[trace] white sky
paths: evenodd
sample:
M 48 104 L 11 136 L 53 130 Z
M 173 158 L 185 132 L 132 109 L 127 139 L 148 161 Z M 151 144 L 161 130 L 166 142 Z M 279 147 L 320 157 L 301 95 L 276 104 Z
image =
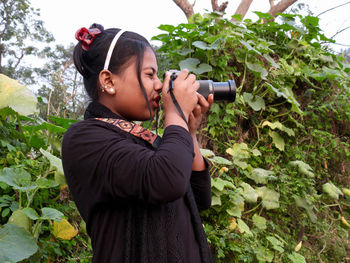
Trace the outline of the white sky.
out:
M 41 18 L 44 22 L 47 29 L 54 35 L 57 44 L 62 44 L 66 46 L 71 42 L 76 43 L 74 36 L 77 29 L 81 27 L 88 27 L 95 22 L 101 24 L 106 28 L 113 27 L 124 28 L 138 33 L 150 40 L 152 36 L 156 35 L 163 32 L 156 28 L 162 24 L 167 24 L 176 25 L 187 22 L 185 15 L 175 3 L 171 0 L 100 0 L 96 1 L 88 0 L 30 0 L 34 8 L 40 8 L 41 12 Z M 320 16 L 320 21 L 321 29 L 325 31 L 326 36 L 331 37 L 338 31 L 350 25 L 350 4 L 341 7 Z M 343 0 L 299 0 L 298 2 L 308 3 L 315 16 L 323 11 L 349 1 Z M 254 0 L 246 17 L 255 20 L 256 16 L 251 11 L 256 11 L 267 12 L 269 8 L 269 0 Z M 204 9 L 211 10 L 210 0 L 197 0 L 194 8 L 195 12 L 204 13 Z M 336 37 L 337 42 L 343 44 L 350 45 L 350 28 Z M 226 14 L 233 14 L 238 5 L 239 0 L 228 0 L 229 4 L 226 10 Z M 337 50 L 350 47 L 334 46 Z M 218 0 L 219 4 L 224 0 Z M 188 0 L 192 3 L 195 0 Z

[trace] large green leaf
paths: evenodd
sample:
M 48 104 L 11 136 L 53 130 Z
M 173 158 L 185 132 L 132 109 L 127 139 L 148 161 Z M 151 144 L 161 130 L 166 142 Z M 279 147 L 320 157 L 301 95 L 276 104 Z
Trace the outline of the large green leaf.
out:
M 284 246 L 282 242 L 276 238 L 272 236 L 267 236 L 266 238 L 271 244 L 274 250 L 279 251 L 281 253 L 285 252 L 284 251 L 284 247 L 283 249 Z
M 302 162 L 304 161 L 297 160 L 295 161 L 293 161 L 289 162 L 290 165 L 298 168 L 298 171 L 302 174 L 312 178 L 314 177 L 314 173 L 312 172 L 312 168 L 306 163 Z
M 249 172 L 247 175 L 250 179 L 254 180 L 257 184 L 265 184 L 267 183 L 269 179 L 275 179 L 275 177 L 271 175 L 275 173 L 274 172 L 260 168 L 256 168 L 252 170 L 250 174 Z
M 262 127 L 267 126 L 269 126 L 272 130 L 273 128 L 273 130 L 277 128 L 278 129 L 285 132 L 290 136 L 294 136 L 295 134 L 293 130 L 284 126 L 283 124 L 278 121 L 276 121 L 272 123 L 268 121 L 264 121 L 262 125 Z
M 192 58 L 188 58 L 186 59 L 181 61 L 179 64 L 181 70 L 186 69 L 187 69 L 192 72 L 199 75 L 204 73 L 212 71 L 212 67 L 209 65 L 204 63 L 200 64 L 199 65 L 200 61 L 199 59 Z
M 43 209 L 42 207 L 42 214 L 41 219 L 46 219 L 55 220 L 59 222 L 63 217 L 65 215 L 59 211 L 55 209 L 51 208 L 44 207 Z
M 36 252 L 38 248 L 36 243 L 34 239 L 29 232 L 22 227 L 17 226 L 13 224 L 5 224 L 0 230 L 0 262 L 18 262 L 28 258 Z
M 284 139 L 276 132 L 272 131 L 272 133 L 270 130 L 269 134 L 270 136 L 273 140 L 274 145 L 279 149 L 279 150 L 284 151 L 285 145 Z
M 288 255 L 288 258 L 294 263 L 306 263 L 306 261 L 304 257 L 304 256 L 301 255 L 295 252 L 291 253 L 293 254 Z
M 36 188 L 38 188 L 37 187 L 31 179 L 31 175 L 28 172 L 21 168 L 10 168 L 6 167 L 1 170 L 0 171 L 0 182 L 3 182 L 17 190 L 24 191 L 32 190 Z
M 317 221 L 317 217 L 313 210 L 315 206 L 313 205 L 312 204 L 308 199 L 297 196 L 294 196 L 295 201 L 297 206 L 305 209 L 311 221 L 311 222 L 315 223 Z
M 330 182 L 323 184 L 322 188 L 324 192 L 326 192 L 331 198 L 335 199 L 339 199 L 339 195 L 343 195 L 343 192 L 331 182 Z
M 267 228 L 266 224 L 267 222 L 267 220 L 263 217 L 256 214 L 254 214 L 252 218 L 253 223 L 257 226 L 256 227 L 260 229 L 261 230 L 263 230 Z
M 264 186 L 265 187 L 260 187 L 256 189 L 257 192 L 259 196 L 262 200 L 262 204 L 267 210 L 279 208 L 279 200 L 280 194 L 277 192 L 271 189 L 269 189 Z
M 239 230 L 241 233 L 245 233 L 250 236 L 253 236 L 252 232 L 250 230 L 249 226 L 241 219 L 237 219 L 237 223 L 238 223 L 237 225 Z
M 219 41 L 215 41 L 214 43 L 210 44 L 208 44 L 202 41 L 194 41 L 192 45 L 200 49 L 205 50 L 210 50 L 217 49 L 219 45 Z
M 12 79 L 0 73 L 0 109 L 8 107 L 12 108 L 15 111 L 22 115 L 28 115 L 33 114 L 37 112 L 36 105 L 37 107 L 37 100 L 33 93 L 28 89 L 24 86 L 20 84 L 17 80 Z
M 248 103 L 254 111 L 258 111 L 262 109 L 265 109 L 265 103 L 264 99 L 257 95 L 254 96 L 254 95 L 250 93 L 244 92 L 243 95 L 244 101 Z
M 264 66 L 263 66 L 259 63 L 253 63 L 247 62 L 246 64 L 248 68 L 249 69 L 253 71 L 254 72 L 259 73 L 261 78 L 265 80 L 268 74 L 268 73 Z
M 244 182 L 242 182 L 241 185 L 241 194 L 247 202 L 254 203 L 256 203 L 258 198 L 258 194 L 256 193 L 255 189 L 248 184 Z
M 49 152 L 42 149 L 40 149 L 40 151 L 50 162 L 51 166 L 56 168 L 55 181 L 61 185 L 65 185 L 66 183 L 64 175 L 64 173 L 61 159 L 53 155 Z

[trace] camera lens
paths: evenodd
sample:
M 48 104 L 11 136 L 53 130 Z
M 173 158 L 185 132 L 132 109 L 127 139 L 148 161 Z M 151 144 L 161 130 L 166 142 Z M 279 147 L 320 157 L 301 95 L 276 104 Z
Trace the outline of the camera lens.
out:
M 210 93 L 214 95 L 214 101 L 225 101 L 234 102 L 236 97 L 236 85 L 234 81 L 230 80 L 226 82 L 214 82 L 211 80 L 199 80 L 198 82 L 200 83 L 200 87 L 197 92 L 204 96 L 207 100 Z

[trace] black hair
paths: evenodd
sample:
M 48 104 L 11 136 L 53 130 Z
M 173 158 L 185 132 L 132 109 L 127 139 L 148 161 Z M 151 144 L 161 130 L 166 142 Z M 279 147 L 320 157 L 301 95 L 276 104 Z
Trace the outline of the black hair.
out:
M 73 59 L 75 66 L 80 74 L 82 75 L 85 88 L 90 98 L 94 101 L 98 101 L 98 93 L 99 85 L 98 80 L 100 71 L 103 69 L 108 50 L 113 39 L 120 29 L 115 28 L 105 29 L 102 25 L 94 23 L 90 27 L 90 29 L 97 28 L 103 32 L 95 38 L 88 51 L 84 51 L 80 43 L 75 46 L 73 54 Z M 143 84 L 141 80 L 141 66 L 142 68 L 144 54 L 147 47 L 153 49 L 149 42 L 142 36 L 134 32 L 126 31 L 119 38 L 114 48 L 108 69 L 115 74 L 121 73 L 129 64 L 133 58 L 136 59 L 137 75 L 140 85 L 146 99 L 147 95 Z M 146 100 L 151 114 L 151 110 L 147 99 Z

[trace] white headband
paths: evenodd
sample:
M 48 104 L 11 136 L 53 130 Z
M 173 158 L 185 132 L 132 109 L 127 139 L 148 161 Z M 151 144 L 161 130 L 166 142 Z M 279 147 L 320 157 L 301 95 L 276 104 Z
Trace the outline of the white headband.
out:
M 106 70 L 108 70 L 111 57 L 115 46 L 119 38 L 126 30 L 122 30 L 122 28 L 115 36 L 110 45 L 106 58 L 104 66 L 105 71 Z

